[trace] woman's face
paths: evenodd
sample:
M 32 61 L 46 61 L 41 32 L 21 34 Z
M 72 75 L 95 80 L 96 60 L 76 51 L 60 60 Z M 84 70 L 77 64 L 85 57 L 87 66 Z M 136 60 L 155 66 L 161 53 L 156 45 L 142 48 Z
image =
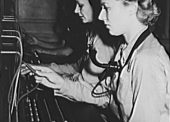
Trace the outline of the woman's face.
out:
M 129 20 L 130 22 L 129 18 L 130 17 L 129 15 L 129 11 L 128 9 L 129 7 L 123 5 L 122 0 L 101 0 L 102 9 L 98 18 L 103 21 L 104 21 L 104 22 L 106 26 L 109 30 L 110 34 L 118 36 L 117 35 L 125 34 L 124 33 L 128 30 Z
M 89 2 L 89 0 L 76 0 L 76 7 L 74 12 L 78 14 L 83 23 L 86 23 L 94 21 L 93 20 L 93 12 L 92 7 Z

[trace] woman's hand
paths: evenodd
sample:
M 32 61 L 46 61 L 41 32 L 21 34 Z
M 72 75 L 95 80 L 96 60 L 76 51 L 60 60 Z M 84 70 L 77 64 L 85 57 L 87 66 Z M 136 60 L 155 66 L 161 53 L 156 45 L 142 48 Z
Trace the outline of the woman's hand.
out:
M 31 73 L 31 72 L 27 67 L 25 63 L 24 62 L 21 66 L 20 71 L 21 69 L 21 75 L 23 75 L 23 76 L 29 73 Z
M 29 65 L 36 71 L 35 74 L 34 72 L 35 76 L 36 83 L 40 83 L 44 85 L 45 86 L 49 87 L 50 88 L 56 89 L 60 89 L 62 86 L 64 82 L 64 81 L 63 77 L 62 77 L 53 70 L 50 68 L 46 66 L 41 66 L 33 65 Z

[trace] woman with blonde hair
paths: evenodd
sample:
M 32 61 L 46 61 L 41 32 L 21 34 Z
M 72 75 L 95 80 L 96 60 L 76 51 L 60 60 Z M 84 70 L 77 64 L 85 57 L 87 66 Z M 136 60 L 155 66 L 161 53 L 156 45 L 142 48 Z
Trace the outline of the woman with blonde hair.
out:
M 106 28 L 108 28 L 111 35 L 123 35 L 126 41 L 125 44 L 120 45 L 119 50 L 113 60 L 119 62 L 120 62 L 121 67 L 115 74 L 114 72 L 115 77 L 110 81 L 113 85 L 112 90 L 117 95 L 112 95 L 110 106 L 114 112 L 121 119 L 125 122 L 170 122 L 170 61 L 168 56 L 163 46 L 159 43 L 158 39 L 154 36 L 153 31 L 153 26 L 157 19 L 160 14 L 160 11 L 153 0 L 101 0 L 102 8 L 101 13 L 100 11 L 99 19 L 104 21 Z

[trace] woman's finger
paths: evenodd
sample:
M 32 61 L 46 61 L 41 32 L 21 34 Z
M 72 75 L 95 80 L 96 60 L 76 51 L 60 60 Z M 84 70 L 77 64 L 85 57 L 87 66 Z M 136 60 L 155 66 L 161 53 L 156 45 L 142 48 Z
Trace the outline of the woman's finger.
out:
M 43 77 L 35 76 L 36 83 L 39 83 L 43 84 L 43 83 L 46 79 Z
M 39 79 L 36 79 L 36 83 L 39 83 L 50 88 L 56 88 L 56 86 L 52 83 L 48 81 L 45 77 L 43 77 Z
M 52 72 L 53 70 L 48 67 L 44 66 L 32 65 L 31 66 L 32 68 L 39 71 L 46 72 Z
M 42 77 L 36 76 L 37 75 L 34 76 L 35 80 L 39 80 L 40 81 L 41 80 L 42 82 Z
M 21 69 L 21 75 L 24 75 L 30 73 L 30 70 L 26 69 Z
M 36 80 L 36 83 L 41 83 L 43 81 L 41 80 Z
M 48 77 L 48 73 L 46 72 L 41 71 L 37 70 L 36 69 L 35 75 L 36 75 L 40 77 Z

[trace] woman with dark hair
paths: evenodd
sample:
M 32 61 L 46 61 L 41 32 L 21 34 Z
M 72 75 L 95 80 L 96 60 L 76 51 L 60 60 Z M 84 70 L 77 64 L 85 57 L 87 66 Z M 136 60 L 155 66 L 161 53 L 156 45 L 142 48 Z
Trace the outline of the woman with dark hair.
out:
M 157 19 L 160 14 L 160 11 L 157 6 L 154 0 L 101 0 L 102 9 L 98 19 L 103 20 L 111 35 L 123 35 L 125 39 L 125 44 L 121 44 L 117 54 L 113 60 L 120 63 L 121 68 L 114 74 L 114 78 L 110 81 L 113 85 L 112 90 L 112 98 L 110 104 L 110 106 L 114 112 L 121 119 L 125 122 L 170 122 L 170 61 L 168 56 L 165 50 L 153 33 L 153 26 Z
M 78 101 L 90 103 L 100 105 L 104 105 L 104 104 L 109 102 L 109 101 L 108 97 L 94 98 L 91 94 L 93 87 L 98 81 L 98 75 L 105 69 L 95 66 L 92 62 L 89 57 L 88 52 L 88 48 L 87 50 L 87 55 L 85 55 L 76 63 L 71 65 L 71 64 L 58 65 L 54 63 L 51 63 L 50 66 L 38 66 L 32 65 L 33 68 L 36 69 L 39 76 L 35 75 L 36 82 L 44 85 L 48 87 L 53 88 L 55 92 L 57 95 L 59 94 Z M 93 24 L 93 9 L 89 1 L 87 0 L 76 0 L 76 7 L 74 12 L 78 14 L 83 23 L 86 23 L 82 26 L 86 27 L 86 31 L 87 41 L 88 39 L 87 45 L 92 44 L 93 44 L 93 49 L 94 47 L 97 51 L 96 58 L 102 63 L 108 63 L 113 55 L 114 54 L 114 50 L 111 46 L 107 46 L 101 39 L 99 35 L 90 33 L 95 31 L 88 32 L 93 29 L 95 28 L 91 27 Z M 48 78 L 40 77 L 38 77 L 42 75 Z M 24 70 L 22 74 L 25 74 Z M 90 69 L 88 70 L 85 69 Z M 25 71 L 28 72 L 30 71 Z
M 38 66 L 32 65 L 32 66 L 36 71 L 35 78 L 37 83 L 39 83 L 54 89 L 54 92 L 56 96 L 61 96 L 66 98 L 72 101 L 77 101 L 83 103 L 94 104 L 100 106 L 104 106 L 109 103 L 109 98 L 108 96 L 104 96 L 99 98 L 96 98 L 91 95 L 91 92 L 93 88 L 98 81 L 98 77 L 100 74 L 104 69 L 96 66 L 92 62 L 89 57 L 88 50 L 87 48 L 87 52 L 77 63 L 73 64 L 69 64 L 59 65 L 55 63 L 51 63 L 50 66 Z M 96 58 L 102 63 L 108 63 L 113 55 L 114 53 L 113 47 L 106 44 L 101 39 L 106 38 L 110 35 L 101 35 L 101 36 L 96 33 L 100 32 L 100 34 L 103 34 L 99 31 L 105 31 L 105 32 L 102 33 L 107 33 L 104 29 L 101 22 L 98 22 L 97 17 L 101 9 L 99 0 L 76 0 L 76 7 L 74 11 L 77 15 L 78 14 L 83 24 L 82 25 L 83 31 L 86 37 L 87 41 L 87 45 L 91 44 L 95 50 L 96 48 L 97 52 Z M 80 112 L 77 112 L 77 118 L 81 118 L 82 119 L 78 122 L 86 122 L 95 121 L 99 122 L 100 121 L 104 121 L 98 116 L 92 116 L 98 114 L 97 109 L 93 109 L 90 104 L 90 107 L 86 107 L 86 109 L 79 109 Z M 86 116 L 85 117 L 81 116 L 81 113 L 85 110 Z M 23 69 L 22 74 L 25 74 L 27 71 L 25 73 Z M 76 112 L 77 108 L 73 108 Z M 104 90 L 100 88 L 99 91 L 100 91 Z

